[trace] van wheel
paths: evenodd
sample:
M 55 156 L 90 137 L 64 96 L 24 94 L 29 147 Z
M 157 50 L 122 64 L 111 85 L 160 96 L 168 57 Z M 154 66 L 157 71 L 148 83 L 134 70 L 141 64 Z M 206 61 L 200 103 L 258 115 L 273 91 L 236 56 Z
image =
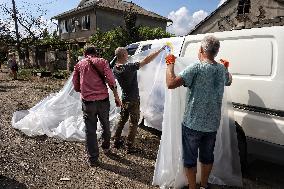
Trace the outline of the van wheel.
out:
M 242 173 L 246 173 L 245 172 L 247 168 L 247 148 L 246 137 L 244 132 L 241 126 L 236 122 L 235 121 L 237 135 L 238 143 L 239 152 L 241 167 Z

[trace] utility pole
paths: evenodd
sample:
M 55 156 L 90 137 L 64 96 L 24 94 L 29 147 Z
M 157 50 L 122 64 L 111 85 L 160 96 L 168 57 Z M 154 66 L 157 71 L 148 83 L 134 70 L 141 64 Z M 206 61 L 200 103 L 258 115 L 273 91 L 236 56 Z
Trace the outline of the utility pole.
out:
M 18 26 L 17 10 L 16 7 L 15 0 L 12 0 L 13 10 L 12 19 L 13 17 L 15 27 L 16 37 L 16 46 L 18 54 L 18 55 L 21 59 L 20 41 L 20 38 Z

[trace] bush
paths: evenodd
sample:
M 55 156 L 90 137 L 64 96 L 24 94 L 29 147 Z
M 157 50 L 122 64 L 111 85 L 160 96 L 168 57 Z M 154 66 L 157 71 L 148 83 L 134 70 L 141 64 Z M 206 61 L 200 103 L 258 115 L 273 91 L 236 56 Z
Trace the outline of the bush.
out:
M 52 78 L 59 79 L 67 79 L 70 75 L 70 73 L 66 70 L 59 70 L 57 71 L 52 74 Z
M 19 69 L 18 73 L 17 75 L 18 79 L 23 80 L 31 80 L 33 75 L 33 70 L 31 69 Z
M 139 27 L 138 30 L 138 35 L 139 37 L 137 41 L 141 41 L 157 39 L 172 37 L 174 37 L 174 35 L 164 31 L 162 28 L 157 28 L 143 27 Z

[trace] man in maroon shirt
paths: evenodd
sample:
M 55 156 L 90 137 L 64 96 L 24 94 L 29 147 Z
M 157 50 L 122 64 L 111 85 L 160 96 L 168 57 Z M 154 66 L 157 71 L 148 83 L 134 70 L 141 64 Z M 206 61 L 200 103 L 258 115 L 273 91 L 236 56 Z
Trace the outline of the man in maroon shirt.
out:
M 101 124 L 103 131 L 102 136 L 103 140 L 102 147 L 105 152 L 109 151 L 111 134 L 110 129 L 109 115 L 110 107 L 109 97 L 108 90 L 106 83 L 113 92 L 115 102 L 117 106 L 121 106 L 121 102 L 117 92 L 115 80 L 112 72 L 107 61 L 104 59 L 96 57 L 96 48 L 92 46 L 85 49 L 85 58 L 75 65 L 74 69 L 73 80 L 74 90 L 81 93 L 83 115 L 86 128 L 86 148 L 89 156 L 90 166 L 98 166 L 99 151 L 96 132 L 97 128 L 98 117 Z

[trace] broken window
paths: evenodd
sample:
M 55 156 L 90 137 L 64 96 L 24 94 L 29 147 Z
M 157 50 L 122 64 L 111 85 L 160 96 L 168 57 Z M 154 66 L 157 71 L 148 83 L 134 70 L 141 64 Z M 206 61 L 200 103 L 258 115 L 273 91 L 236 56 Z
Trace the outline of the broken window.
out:
M 250 11 L 251 5 L 250 0 L 239 0 L 238 9 L 238 15 L 241 15 L 250 13 Z
M 90 16 L 88 15 L 84 16 L 82 18 L 82 30 L 90 30 Z
M 75 18 L 71 18 L 73 19 L 69 19 L 68 24 L 68 31 L 71 32 L 76 32 L 75 22 Z
M 66 25 L 68 25 L 66 20 L 62 20 L 60 23 L 60 27 L 61 33 L 68 33 L 68 26 Z

